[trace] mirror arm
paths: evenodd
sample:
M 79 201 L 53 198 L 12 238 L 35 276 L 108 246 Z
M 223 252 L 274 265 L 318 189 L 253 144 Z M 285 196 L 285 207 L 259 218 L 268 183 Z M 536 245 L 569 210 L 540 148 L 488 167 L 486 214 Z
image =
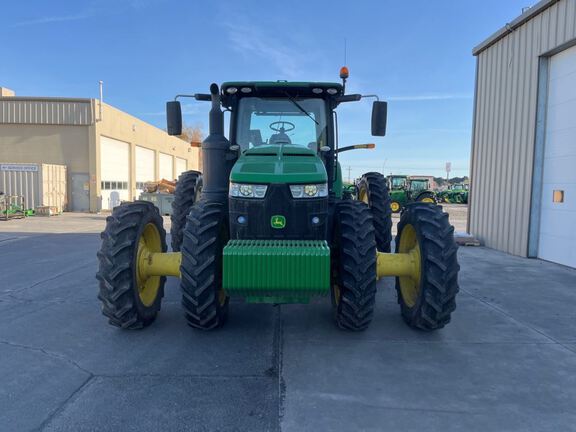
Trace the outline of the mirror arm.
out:
M 211 95 L 209 94 L 201 94 L 197 93 L 192 95 L 186 94 L 179 94 L 175 96 L 174 100 L 178 100 L 180 98 L 193 98 L 197 100 L 198 101 L 211 101 Z
M 372 144 L 360 144 L 342 147 L 335 150 L 336 153 L 340 153 L 346 151 L 357 149 L 371 149 L 375 148 L 375 144 L 371 143 Z
M 348 102 L 360 101 L 362 97 L 362 95 L 358 94 L 347 94 L 349 95 L 344 95 L 336 97 L 335 99 L 337 103 Z
M 377 96 L 379 95 L 374 94 L 370 94 L 368 95 L 362 95 L 361 98 L 373 98 L 377 100 L 375 101 L 380 101 L 379 97 Z

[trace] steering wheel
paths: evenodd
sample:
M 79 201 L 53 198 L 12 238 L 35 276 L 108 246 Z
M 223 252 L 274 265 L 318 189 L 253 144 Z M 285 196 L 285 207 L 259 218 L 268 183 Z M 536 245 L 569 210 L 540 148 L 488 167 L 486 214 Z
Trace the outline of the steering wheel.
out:
M 295 129 L 295 125 L 293 123 L 286 121 L 277 121 L 275 122 L 274 122 L 269 125 L 270 129 L 276 132 L 283 133 L 291 131 Z M 284 125 L 288 125 L 289 127 L 287 130 L 284 126 Z M 278 125 L 280 126 L 275 127 L 273 126 Z

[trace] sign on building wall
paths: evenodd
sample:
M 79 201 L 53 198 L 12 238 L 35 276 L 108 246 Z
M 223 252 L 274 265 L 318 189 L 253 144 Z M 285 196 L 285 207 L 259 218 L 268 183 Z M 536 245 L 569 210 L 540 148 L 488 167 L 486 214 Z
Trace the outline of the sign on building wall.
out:
M 37 172 L 38 170 L 38 165 L 36 164 L 0 164 L 0 171 L 7 171 L 28 172 Z

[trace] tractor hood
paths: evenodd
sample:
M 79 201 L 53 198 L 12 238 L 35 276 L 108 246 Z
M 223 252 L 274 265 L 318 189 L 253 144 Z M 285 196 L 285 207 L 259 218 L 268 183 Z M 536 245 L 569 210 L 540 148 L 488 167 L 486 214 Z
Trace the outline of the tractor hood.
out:
M 263 184 L 280 183 L 296 184 L 301 183 L 327 183 L 327 175 L 323 162 L 314 151 L 301 146 L 291 145 L 265 145 L 245 150 L 232 169 L 230 177 L 231 182 L 248 183 L 259 183 Z

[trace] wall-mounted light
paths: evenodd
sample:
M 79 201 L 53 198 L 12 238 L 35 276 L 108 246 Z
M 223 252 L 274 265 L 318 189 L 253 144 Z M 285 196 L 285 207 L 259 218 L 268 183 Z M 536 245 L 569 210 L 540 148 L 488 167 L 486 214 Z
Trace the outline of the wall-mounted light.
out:
M 564 201 L 564 191 L 562 190 L 554 190 L 553 193 L 553 202 L 556 203 L 563 203 Z

